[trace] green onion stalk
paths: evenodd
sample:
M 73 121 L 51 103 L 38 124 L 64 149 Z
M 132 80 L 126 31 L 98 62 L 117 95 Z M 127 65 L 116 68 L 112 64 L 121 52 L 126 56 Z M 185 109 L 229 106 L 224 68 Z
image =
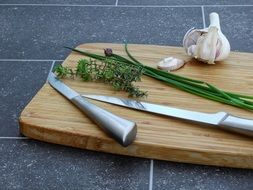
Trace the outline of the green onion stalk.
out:
M 103 61 L 107 59 L 111 59 L 112 61 L 116 61 L 119 63 L 132 65 L 142 67 L 143 69 L 143 74 L 147 76 L 158 80 L 163 82 L 168 85 L 184 91 L 198 96 L 218 102 L 238 107 L 244 109 L 249 110 L 253 110 L 253 96 L 244 95 L 237 93 L 225 91 L 218 88 L 206 82 L 185 77 L 150 67 L 142 63 L 132 56 L 128 50 L 127 44 L 125 44 L 125 50 L 129 58 L 126 58 L 111 52 L 109 56 L 107 55 L 104 56 L 79 50 L 74 48 L 65 47 L 73 51 L 84 55 L 91 58 L 98 60 Z

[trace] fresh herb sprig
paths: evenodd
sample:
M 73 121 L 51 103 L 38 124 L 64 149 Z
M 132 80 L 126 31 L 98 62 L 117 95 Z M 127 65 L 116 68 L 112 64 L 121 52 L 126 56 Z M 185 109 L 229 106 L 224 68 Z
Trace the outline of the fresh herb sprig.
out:
M 60 78 L 64 78 L 68 76 L 69 76 L 73 77 L 74 75 L 74 73 L 72 69 L 68 67 L 64 67 L 61 65 L 59 65 L 55 67 L 54 72 L 56 72 L 56 75 Z
M 134 82 L 141 80 L 141 76 L 143 72 L 143 67 L 139 66 L 120 64 L 115 60 L 109 59 L 107 58 L 99 61 L 83 59 L 79 60 L 75 70 L 61 65 L 56 66 L 54 70 L 58 77 L 60 78 L 77 76 L 81 78 L 85 81 L 98 81 L 103 82 L 109 84 L 113 86 L 114 90 L 122 90 L 128 92 L 130 97 L 142 97 L 147 95 L 147 93 L 139 89 L 139 87 L 133 85 Z
M 206 82 L 185 77 L 153 68 L 145 65 L 133 57 L 128 50 L 126 43 L 125 46 L 125 50 L 127 54 L 130 59 L 128 59 L 119 55 L 112 53 L 110 57 L 87 52 L 83 51 L 73 48 L 65 47 L 67 48 L 91 58 L 102 61 L 106 59 L 110 59 L 112 61 L 116 61 L 120 64 L 125 65 L 139 66 L 143 68 L 143 74 L 150 77 L 161 81 L 168 85 L 176 88 L 199 96 L 208 99 L 237 107 L 248 110 L 253 110 L 253 96 L 244 95 L 237 93 L 225 91 L 218 88 Z

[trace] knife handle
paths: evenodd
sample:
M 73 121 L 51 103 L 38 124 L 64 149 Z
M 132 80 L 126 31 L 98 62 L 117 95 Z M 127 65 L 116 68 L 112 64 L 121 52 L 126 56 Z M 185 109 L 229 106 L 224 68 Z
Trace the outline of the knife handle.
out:
M 242 118 L 234 116 L 227 114 L 227 115 L 219 124 L 220 127 L 225 130 L 242 134 L 253 137 L 253 120 Z
M 108 134 L 123 146 L 127 146 L 133 142 L 136 136 L 137 131 L 137 127 L 135 122 L 130 121 L 120 117 L 93 104 L 88 101 L 84 98 L 80 96 L 75 97 L 70 100 L 81 110 L 93 121 Z

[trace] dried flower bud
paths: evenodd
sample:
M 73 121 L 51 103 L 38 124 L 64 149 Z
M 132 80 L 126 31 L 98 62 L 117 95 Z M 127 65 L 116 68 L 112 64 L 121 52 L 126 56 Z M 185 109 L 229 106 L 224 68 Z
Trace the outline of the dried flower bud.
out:
M 110 56 L 114 53 L 113 52 L 111 48 L 108 48 L 104 49 L 104 53 L 106 56 Z

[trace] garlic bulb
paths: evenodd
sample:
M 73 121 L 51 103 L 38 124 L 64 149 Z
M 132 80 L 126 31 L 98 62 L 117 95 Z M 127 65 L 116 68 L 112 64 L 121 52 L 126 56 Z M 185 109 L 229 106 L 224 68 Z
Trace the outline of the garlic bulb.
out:
M 228 40 L 222 32 L 220 28 L 219 15 L 216 13 L 212 13 L 209 15 L 210 19 L 210 25 L 208 28 L 200 29 L 195 29 L 193 28 L 188 31 L 185 35 L 183 41 L 183 45 L 185 49 L 187 54 L 201 61 L 206 62 L 209 64 L 214 64 L 214 61 L 219 61 L 223 60 L 227 58 L 230 52 L 230 44 Z
M 169 57 L 165 58 L 161 61 L 159 62 L 157 67 L 162 70 L 171 71 L 176 70 L 180 68 L 184 65 L 184 61 L 173 57 Z

